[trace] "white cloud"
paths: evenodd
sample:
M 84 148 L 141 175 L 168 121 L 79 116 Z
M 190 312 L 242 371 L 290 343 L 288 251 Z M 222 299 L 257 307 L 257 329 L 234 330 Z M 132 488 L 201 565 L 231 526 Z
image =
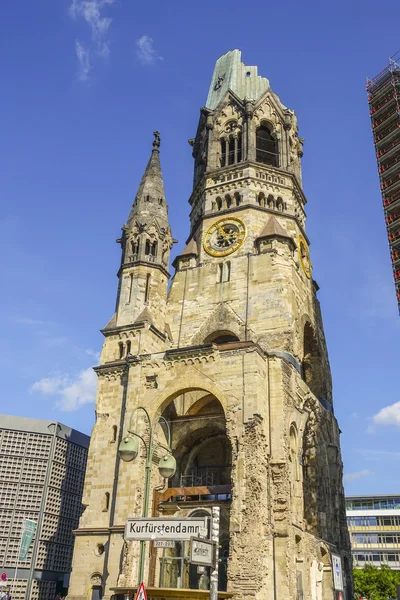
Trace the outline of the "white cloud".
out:
M 154 41 L 149 35 L 144 35 L 137 39 L 135 43 L 137 47 L 136 54 L 139 60 L 144 64 L 151 64 L 158 60 L 162 60 L 162 56 L 157 56 L 156 52 L 154 48 Z
M 85 49 L 82 43 L 76 40 L 75 44 L 75 48 L 78 61 L 78 72 L 77 76 L 80 81 L 85 81 L 88 79 L 89 73 L 91 69 L 90 60 L 90 54 L 89 50 Z
M 83 19 L 89 26 L 91 30 L 91 36 L 94 47 L 92 49 L 95 54 L 104 58 L 108 57 L 110 52 L 107 36 L 112 20 L 111 18 L 103 15 L 101 10 L 108 6 L 114 4 L 115 0 L 73 0 L 69 8 L 70 17 L 76 20 L 79 18 Z M 75 47 L 79 65 L 78 78 L 81 81 L 87 81 L 91 67 L 91 50 L 87 48 L 80 42 L 76 40 Z
M 86 349 L 86 351 L 85 352 L 90 356 L 94 358 L 98 361 L 100 358 L 100 352 L 96 352 L 91 349 Z
M 74 377 L 65 374 L 56 376 L 51 378 L 43 378 L 36 382 L 31 387 L 31 391 L 40 393 L 44 395 L 53 396 L 57 397 L 56 404 L 62 411 L 69 412 L 77 410 L 82 406 L 88 403 L 94 402 L 95 398 L 97 383 L 97 376 L 91 367 L 82 371 Z
M 374 414 L 373 420 L 376 425 L 393 425 L 400 426 L 400 401 L 395 403 L 387 406 L 382 409 L 375 415 Z
M 361 478 L 366 477 L 373 475 L 373 474 L 374 473 L 367 469 L 364 469 L 357 472 L 350 473 L 346 474 L 344 474 L 343 479 L 345 483 L 350 483 Z

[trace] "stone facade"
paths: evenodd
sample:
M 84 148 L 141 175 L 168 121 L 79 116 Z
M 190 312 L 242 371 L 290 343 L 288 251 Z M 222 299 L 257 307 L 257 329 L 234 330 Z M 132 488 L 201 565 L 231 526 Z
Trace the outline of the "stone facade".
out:
M 131 463 L 121 462 L 117 450 L 135 407 L 144 406 L 155 424 L 161 415 L 169 422 L 172 434 L 171 447 L 179 467 L 171 481 L 163 480 L 153 467 L 151 479 L 151 509 L 154 516 L 210 515 L 212 506 L 220 506 L 219 590 L 235 598 L 253 598 L 261 600 L 334 600 L 331 553 L 341 556 L 345 579 L 344 598 L 351 600 L 351 558 L 345 515 L 338 425 L 333 412 L 330 370 L 317 294 L 318 287 L 312 276 L 305 225 L 305 198 L 301 185 L 302 144 L 294 112 L 285 107 L 256 68 L 242 64 L 237 49 L 217 60 L 206 107 L 202 108 L 196 137 L 190 141 L 195 161 L 189 237 L 185 250 L 174 260 L 175 274 L 167 292 L 169 253 L 174 241 L 169 226 L 159 158 L 159 137 L 156 131 L 153 151 L 121 239 L 122 256 L 116 313 L 103 331 L 105 338 L 98 374 L 96 420 L 91 439 L 84 495 L 85 510 L 77 530 L 70 593 L 71 600 L 87 600 L 100 591 L 105 598 L 120 594 L 132 595 L 137 587 L 139 542 L 124 542 L 123 529 L 127 517 L 142 515 L 145 454 Z M 199 597 L 194 590 L 207 586 L 208 573 L 187 564 L 188 542 L 163 551 L 146 544 L 145 582 L 152 598 L 172 597 L 171 588 L 191 588 L 186 597 Z M 140 420 L 135 424 L 147 440 L 146 422 Z M 166 444 L 164 428 L 156 427 L 158 439 Z

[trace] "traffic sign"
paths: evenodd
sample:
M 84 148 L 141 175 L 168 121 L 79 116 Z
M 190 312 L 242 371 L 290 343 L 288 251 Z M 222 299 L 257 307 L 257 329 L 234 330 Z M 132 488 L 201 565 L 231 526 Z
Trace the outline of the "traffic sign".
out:
M 206 527 L 207 522 L 205 517 L 181 518 L 157 518 L 128 518 L 126 522 L 124 539 L 128 541 L 135 540 L 147 541 L 164 540 L 190 540 L 191 537 L 199 535 L 200 529 Z
M 136 595 L 135 600 L 147 600 L 147 594 L 143 583 L 142 581 L 137 591 L 137 593 Z
M 332 564 L 334 584 L 334 588 L 335 590 L 343 592 L 344 588 L 343 585 L 343 578 L 342 571 L 341 560 L 340 556 L 332 554 Z
M 216 558 L 216 542 L 210 540 L 206 540 L 201 538 L 196 538 L 192 537 L 190 547 L 190 563 L 201 566 L 209 566 L 215 568 Z

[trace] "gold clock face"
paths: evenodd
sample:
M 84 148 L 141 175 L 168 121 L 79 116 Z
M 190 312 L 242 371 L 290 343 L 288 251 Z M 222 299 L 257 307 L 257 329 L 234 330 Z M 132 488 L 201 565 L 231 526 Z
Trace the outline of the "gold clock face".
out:
M 214 223 L 207 231 L 204 238 L 204 249 L 210 256 L 221 257 L 226 256 L 236 251 L 242 244 L 246 235 L 246 228 L 243 222 L 237 218 L 223 218 Z
M 308 247 L 306 242 L 303 236 L 299 234 L 298 241 L 298 250 L 300 262 L 304 273 L 305 273 L 306 277 L 310 279 L 312 275 L 312 267 Z

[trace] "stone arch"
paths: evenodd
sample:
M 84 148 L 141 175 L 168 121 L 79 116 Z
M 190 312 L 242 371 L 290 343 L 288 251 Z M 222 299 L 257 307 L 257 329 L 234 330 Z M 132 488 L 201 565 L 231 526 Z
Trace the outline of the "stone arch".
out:
M 257 201 L 260 207 L 265 207 L 266 205 L 266 201 L 264 192 L 260 192 L 257 197 Z
M 213 343 L 220 344 L 232 342 L 236 341 L 240 341 L 238 337 L 234 333 L 229 330 L 219 330 L 214 332 L 205 338 L 204 343 Z
M 202 391 L 206 394 L 210 394 L 219 400 L 225 415 L 229 400 L 221 390 L 207 377 L 192 367 L 185 367 L 182 369 L 177 369 L 175 378 L 162 392 L 157 395 L 151 403 L 150 407 L 153 418 L 162 414 L 167 406 L 180 395 L 194 391 Z M 239 399 L 235 397 L 237 403 Z
M 329 596 L 333 594 L 332 575 L 332 568 L 331 555 L 329 547 L 325 544 L 321 543 L 318 548 L 320 559 L 323 565 L 322 570 L 322 598 L 329 598 Z
M 94 572 L 90 577 L 90 600 L 101 600 L 103 593 L 103 582 L 102 575 L 98 572 Z
M 193 337 L 191 341 L 192 345 L 203 344 L 204 340 L 218 331 L 228 331 L 240 340 L 245 340 L 245 323 L 231 308 L 224 303 L 219 303 L 209 315 L 202 326 Z
M 213 406 L 216 401 L 212 394 L 206 394 L 206 395 L 197 400 L 187 409 L 186 414 L 191 416 L 201 414 L 206 414 L 207 412 L 214 411 L 214 406 Z M 219 407 L 220 405 L 223 413 L 223 410 L 221 405 L 219 402 Z

